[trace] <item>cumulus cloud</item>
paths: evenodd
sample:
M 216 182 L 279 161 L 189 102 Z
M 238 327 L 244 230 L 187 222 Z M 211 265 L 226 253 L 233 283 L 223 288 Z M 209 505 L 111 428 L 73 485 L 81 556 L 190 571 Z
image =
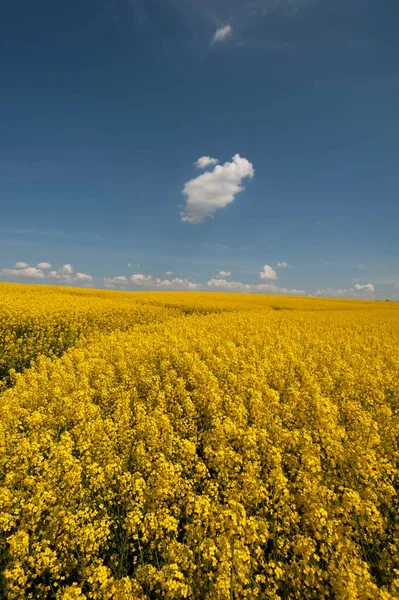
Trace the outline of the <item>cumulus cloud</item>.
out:
M 289 266 L 289 264 L 287 262 L 283 261 L 278 261 L 277 263 L 277 267 L 282 268 L 288 268 Z
M 23 262 L 17 262 L 15 265 L 16 268 L 20 269 L 24 269 L 28 267 L 29 265 L 27 263 Z
M 202 156 L 193 164 L 198 168 L 203 169 L 209 166 L 212 166 L 218 164 L 218 159 L 209 157 L 210 156 Z
M 223 278 L 231 276 L 231 272 L 221 270 L 218 274 L 217 277 L 219 278 Z
M 352 288 L 340 289 L 332 289 L 330 288 L 317 290 L 314 294 L 318 296 L 333 297 L 355 297 L 365 293 L 367 297 L 375 293 L 376 289 L 372 282 L 367 284 L 355 284 Z
M 265 264 L 262 270 L 259 274 L 260 279 L 265 279 L 274 280 L 278 278 L 277 275 L 276 271 L 269 265 Z
M 141 273 L 133 274 L 131 278 L 132 283 L 139 286 L 143 286 L 155 288 L 170 289 L 183 289 L 192 290 L 197 289 L 201 286 L 190 281 L 186 279 L 177 278 L 171 279 L 166 279 L 154 278 L 149 275 L 145 275 Z
M 44 279 L 44 274 L 41 270 L 34 267 L 27 266 L 25 267 L 19 267 L 16 269 L 11 269 L 5 268 L 0 270 L 0 274 L 2 274 L 11 277 L 17 277 L 39 279 Z M 27 263 L 17 263 L 17 265 L 25 264 Z
M 168 276 L 170 276 L 174 274 L 174 272 L 172 271 L 165 271 L 165 275 Z
M 225 25 L 225 26 L 218 28 L 215 33 L 212 39 L 212 44 L 224 41 L 228 36 L 232 34 L 232 27 L 229 25 Z
M 218 279 L 214 278 L 209 280 L 207 284 L 209 289 L 227 290 L 231 291 L 256 293 L 261 292 L 273 294 L 290 295 L 305 295 L 305 290 L 299 289 L 294 289 L 282 288 L 272 284 L 261 284 L 255 285 L 234 281 L 228 281 L 224 279 Z
M 37 266 L 38 268 L 44 270 L 51 269 L 52 267 L 52 265 L 50 263 L 46 262 L 39 262 Z
M 187 181 L 183 189 L 183 193 L 187 198 L 186 204 L 181 214 L 181 220 L 187 222 L 196 224 L 201 223 L 208 217 L 212 216 L 216 210 L 228 206 L 234 199 L 236 195 L 244 189 L 242 182 L 246 177 L 253 178 L 254 174 L 254 169 L 251 162 L 237 154 L 233 157 L 231 162 L 226 162 L 222 165 L 216 165 L 213 170 L 204 173 L 195 178 Z

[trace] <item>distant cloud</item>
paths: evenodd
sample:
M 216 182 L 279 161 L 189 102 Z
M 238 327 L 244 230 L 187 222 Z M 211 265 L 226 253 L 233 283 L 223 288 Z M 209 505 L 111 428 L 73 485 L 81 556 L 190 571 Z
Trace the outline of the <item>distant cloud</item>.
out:
M 52 265 L 50 263 L 46 262 L 41 262 L 36 266 L 40 269 L 44 269 L 42 270 L 51 269 L 52 267 Z
M 212 39 L 212 44 L 213 44 L 224 41 L 227 37 L 231 35 L 232 31 L 233 31 L 231 26 L 230 25 L 226 25 L 217 29 Z
M 197 168 L 203 169 L 209 166 L 218 164 L 218 159 L 209 157 L 210 156 L 203 156 L 198 159 L 194 164 Z
M 45 275 L 41 270 L 34 267 L 27 266 L 25 267 L 20 267 L 20 266 L 16 269 L 11 269 L 5 268 L 0 270 L 0 274 L 12 277 L 17 277 L 39 279 L 43 279 Z M 27 263 L 17 263 L 17 265 L 22 265 Z
M 174 272 L 172 271 L 165 271 L 165 275 L 168 276 L 170 276 L 174 274 Z
M 15 265 L 16 268 L 20 269 L 24 269 L 28 267 L 29 265 L 27 263 L 23 262 L 17 262 Z
M 231 276 L 231 272 L 225 271 L 224 272 L 223 270 L 219 272 L 217 276 L 219 279 L 219 277 L 223 278 Z
M 355 284 L 354 287 L 355 290 L 358 291 L 371 292 L 375 292 L 376 290 L 373 284 L 369 283 L 370 284 L 365 284 L 363 285 L 359 284 Z
M 131 266 L 131 263 L 128 263 L 128 267 L 130 270 Z
M 278 278 L 277 275 L 276 271 L 270 266 L 266 264 L 265 264 L 262 271 L 258 274 L 261 279 L 267 279 L 274 280 Z
M 277 267 L 282 268 L 288 268 L 289 266 L 289 264 L 287 262 L 283 261 L 278 261 L 277 263 Z
M 340 289 L 332 289 L 330 288 L 317 290 L 314 294 L 318 296 L 333 297 L 355 297 L 362 294 L 366 294 L 366 296 L 373 295 L 376 291 L 376 287 L 371 283 L 366 284 L 355 284 L 352 288 Z
M 139 286 L 151 284 L 153 280 L 152 276 L 147 276 L 141 273 L 136 273 L 131 276 L 131 280 L 135 285 L 139 285 Z
M 151 276 L 142 274 L 141 272 L 136 274 L 132 275 L 131 279 L 132 283 L 139 286 L 155 288 L 160 289 L 170 289 L 193 290 L 197 289 L 201 286 L 190 281 L 186 279 L 177 278 L 171 279 L 166 279 L 154 278 Z
M 212 171 L 204 173 L 195 178 L 187 181 L 183 189 L 183 193 L 187 198 L 186 204 L 181 215 L 181 220 L 195 224 L 202 223 L 207 217 L 211 217 L 216 210 L 228 206 L 234 199 L 237 194 L 243 190 L 242 182 L 245 177 L 253 178 L 254 174 L 254 169 L 252 164 L 246 158 L 242 158 L 238 153 L 233 157 L 231 162 L 227 162 L 222 165 L 216 165 Z
M 84 273 L 79 272 L 75 273 L 72 264 L 67 263 L 57 270 L 53 270 L 48 273 L 48 278 L 53 279 L 62 283 L 77 283 L 88 284 L 93 282 L 93 278 L 89 275 Z
M 128 285 L 129 281 L 127 277 L 122 275 L 121 276 L 117 276 L 110 278 L 104 278 L 103 280 L 106 287 L 115 288 L 113 287 L 120 286 L 124 286 Z
M 76 280 L 82 282 L 91 282 L 93 281 L 93 277 L 87 274 L 79 272 L 77 272 L 76 275 Z
M 246 284 L 235 281 L 228 281 L 224 279 L 215 279 L 208 280 L 207 286 L 211 289 L 226 290 L 238 292 L 243 292 L 254 293 L 263 292 L 272 294 L 289 295 L 304 295 L 306 294 L 305 290 L 299 289 L 295 289 L 281 288 L 273 284 L 257 284 L 259 285 Z

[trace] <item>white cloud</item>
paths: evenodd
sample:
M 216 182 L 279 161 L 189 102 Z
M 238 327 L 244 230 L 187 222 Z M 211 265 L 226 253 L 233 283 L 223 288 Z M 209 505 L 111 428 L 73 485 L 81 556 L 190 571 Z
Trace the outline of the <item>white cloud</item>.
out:
M 131 266 L 131 263 L 128 263 L 128 267 L 130 270 Z
M 172 271 L 165 271 L 165 275 L 168 276 L 170 276 L 174 274 L 174 272 Z
M 221 270 L 218 274 L 217 277 L 219 278 L 223 278 L 231 276 L 231 272 Z
M 256 290 L 268 292 L 272 294 L 291 295 L 306 295 L 305 290 L 301 289 L 296 289 L 282 288 L 277 286 L 273 284 L 260 284 L 255 286 Z
M 78 272 L 76 274 L 76 279 L 77 281 L 86 282 L 93 282 L 93 277 L 87 274 Z
M 335 297 L 355 297 L 360 295 L 358 294 L 366 294 L 366 296 L 375 293 L 376 289 L 374 285 L 370 283 L 366 284 L 355 284 L 352 288 L 340 289 L 332 289 L 330 288 L 317 290 L 314 294 L 318 296 Z
M 71 264 L 65 264 L 61 267 L 60 272 L 65 274 L 68 275 L 72 275 L 72 274 L 74 270 Z
M 201 286 L 190 281 L 186 279 L 176 278 L 170 280 L 163 280 L 155 279 L 155 286 L 159 288 L 182 289 L 193 290 L 197 289 Z
M 153 281 L 152 276 L 147 276 L 141 273 L 136 273 L 131 276 L 131 281 L 136 285 L 147 285 L 152 283 Z
M 254 174 L 254 169 L 252 164 L 246 158 L 242 158 L 238 153 L 233 157 L 231 162 L 227 162 L 222 165 L 216 165 L 212 171 L 206 172 L 193 179 L 189 180 L 185 185 L 183 189 L 183 193 L 187 198 L 186 204 L 181 215 L 181 220 L 195 224 L 202 223 L 206 218 L 211 216 L 218 209 L 228 206 L 239 192 L 243 191 L 242 180 L 247 177 L 253 178 Z
M 260 284 L 256 285 L 248 284 L 244 284 L 240 282 L 232 281 L 228 281 L 224 279 L 215 279 L 215 278 L 208 281 L 208 288 L 241 292 L 250 292 L 254 293 L 261 292 L 265 292 L 273 294 L 290 295 L 304 295 L 306 294 L 305 290 L 295 289 L 281 288 L 273 284 Z
M 20 269 L 24 269 L 30 266 L 27 263 L 23 262 L 17 262 L 15 265 L 16 268 Z
M 282 268 L 288 268 L 289 266 L 289 264 L 287 262 L 283 261 L 278 261 L 277 263 L 277 267 Z
M 209 166 L 212 166 L 218 164 L 218 159 L 209 157 L 210 156 L 202 156 L 193 164 L 198 168 L 203 169 Z
M 373 284 L 369 283 L 367 284 L 362 285 L 360 284 L 356 284 L 354 285 L 354 289 L 357 291 L 372 292 L 373 294 L 376 290 Z
M 262 271 L 259 274 L 260 278 L 263 279 L 267 279 L 274 280 L 278 278 L 277 275 L 276 271 L 270 266 L 266 264 L 265 264 Z
M 212 39 L 212 43 L 217 43 L 222 41 L 226 39 L 232 32 L 232 28 L 229 24 L 224 26 L 217 29 Z
M 41 262 L 36 266 L 40 269 L 44 269 L 42 270 L 51 269 L 52 267 L 52 265 L 50 263 L 46 262 Z
M 126 276 L 120 275 L 122 276 L 117 276 L 110 278 L 104 278 L 103 280 L 106 285 L 110 287 L 111 286 L 115 287 L 115 285 L 126 285 L 130 282 Z
M 74 282 L 74 278 L 72 277 L 73 273 L 73 268 L 71 264 L 65 264 L 58 270 L 53 270 L 49 272 L 48 277 L 54 279 L 68 283 Z
M 143 273 L 139 273 L 132 275 L 131 280 L 135 285 L 155 288 L 174 289 L 187 289 L 192 290 L 197 289 L 201 286 L 190 281 L 186 279 L 177 278 L 171 279 L 167 279 L 153 278 L 152 276 L 141 274 Z
M 48 278 L 56 280 L 63 283 L 75 283 L 88 284 L 93 282 L 93 277 L 87 274 L 79 272 L 75 273 L 72 265 L 68 263 L 69 264 L 64 264 L 61 268 L 57 270 L 53 270 L 48 273 Z
M 39 269 L 32 267 L 27 266 L 25 268 L 20 267 L 16 269 L 9 269 L 5 268 L 0 270 L 0 274 L 13 277 L 21 277 L 37 279 L 44 279 L 44 273 Z M 25 263 L 16 263 L 19 264 L 27 264 Z
M 214 289 L 225 289 L 233 291 L 250 291 L 252 286 L 248 284 L 244 284 L 240 282 L 234 281 L 228 281 L 222 278 L 212 278 L 207 283 L 208 287 Z

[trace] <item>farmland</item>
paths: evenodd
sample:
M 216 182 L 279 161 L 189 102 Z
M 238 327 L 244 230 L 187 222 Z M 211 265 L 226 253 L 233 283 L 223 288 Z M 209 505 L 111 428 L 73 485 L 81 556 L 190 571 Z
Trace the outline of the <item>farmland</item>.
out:
M 0 596 L 12 599 L 182 599 L 322 598 L 390 600 L 399 596 L 399 303 L 218 293 L 143 292 L 139 293 L 0 284 Z

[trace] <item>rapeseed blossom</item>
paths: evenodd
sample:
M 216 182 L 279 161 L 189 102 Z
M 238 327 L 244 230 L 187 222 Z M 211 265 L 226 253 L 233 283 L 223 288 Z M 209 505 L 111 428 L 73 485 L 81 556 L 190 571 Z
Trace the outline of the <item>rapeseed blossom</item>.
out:
M 399 426 L 399 305 L 388 303 L 202 293 L 129 293 L 3 285 L 0 312 L 3 392 L 0 397 L 0 594 L 7 598 L 106 599 L 273 599 L 284 598 L 393 599 L 399 597 L 398 445 Z

